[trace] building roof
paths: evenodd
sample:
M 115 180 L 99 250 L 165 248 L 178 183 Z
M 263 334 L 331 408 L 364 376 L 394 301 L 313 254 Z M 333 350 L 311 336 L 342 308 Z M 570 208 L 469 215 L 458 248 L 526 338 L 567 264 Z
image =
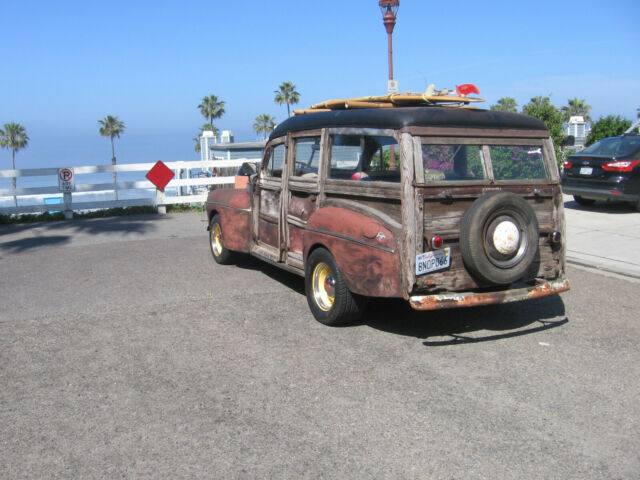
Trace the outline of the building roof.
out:
M 434 106 L 426 107 L 369 108 L 348 110 L 338 110 L 304 114 L 292 117 L 279 124 L 271 135 L 269 139 L 277 138 L 291 132 L 314 129 L 337 127 L 396 129 L 412 126 L 439 127 L 482 128 L 503 128 L 525 130 L 547 131 L 547 127 L 542 121 L 522 114 L 479 109 L 438 107 Z
M 259 150 L 264 149 L 266 142 L 264 141 L 257 142 L 249 142 L 227 143 L 220 143 L 208 145 L 210 150 L 221 151 L 248 150 Z

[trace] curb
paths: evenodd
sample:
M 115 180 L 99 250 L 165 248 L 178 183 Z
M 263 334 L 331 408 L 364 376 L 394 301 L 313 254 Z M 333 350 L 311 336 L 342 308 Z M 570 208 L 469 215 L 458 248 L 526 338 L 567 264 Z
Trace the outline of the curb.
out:
M 568 264 L 576 265 L 582 267 L 599 271 L 609 273 L 620 275 L 632 279 L 640 280 L 640 273 L 636 270 L 619 267 L 608 266 L 592 262 L 579 258 L 567 255 L 565 259 Z

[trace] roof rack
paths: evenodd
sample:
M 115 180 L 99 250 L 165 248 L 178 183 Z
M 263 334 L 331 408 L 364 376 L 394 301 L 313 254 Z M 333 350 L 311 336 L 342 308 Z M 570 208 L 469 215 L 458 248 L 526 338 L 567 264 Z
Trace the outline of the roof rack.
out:
M 329 100 L 315 104 L 306 109 L 298 110 L 294 110 L 294 115 L 299 115 L 309 113 L 323 112 L 335 110 L 357 109 L 368 108 L 387 108 L 417 106 L 442 106 L 464 108 L 475 108 L 469 106 L 471 103 L 484 101 L 484 99 L 475 97 L 469 97 L 461 92 L 463 86 L 457 87 L 457 93 L 446 89 L 436 91 L 431 85 L 425 93 L 407 92 L 377 96 L 371 96 L 342 99 Z M 475 91 L 478 89 L 474 87 Z

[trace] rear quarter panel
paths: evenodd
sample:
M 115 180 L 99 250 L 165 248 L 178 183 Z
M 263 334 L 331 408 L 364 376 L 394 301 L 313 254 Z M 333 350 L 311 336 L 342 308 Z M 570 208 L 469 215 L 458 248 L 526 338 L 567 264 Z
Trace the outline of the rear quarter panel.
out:
M 326 248 L 333 256 L 349 290 L 356 294 L 377 297 L 402 297 L 399 256 L 396 237 L 391 230 L 381 223 L 363 214 L 338 207 L 324 207 L 313 213 L 308 221 L 307 228 L 303 235 L 304 255 L 307 259 L 312 250 L 319 246 Z

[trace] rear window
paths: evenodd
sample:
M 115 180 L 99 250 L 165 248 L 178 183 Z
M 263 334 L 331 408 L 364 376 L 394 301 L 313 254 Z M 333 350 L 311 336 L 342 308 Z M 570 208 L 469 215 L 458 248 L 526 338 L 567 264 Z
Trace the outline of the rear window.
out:
M 424 144 L 422 147 L 422 154 L 424 169 L 425 181 L 468 180 L 481 180 L 486 178 L 485 171 L 483 167 L 483 159 L 482 150 L 480 145 L 430 145 Z
M 547 174 L 544 162 L 542 147 L 533 145 L 529 146 L 525 145 L 513 146 L 494 146 L 489 147 L 494 176 L 495 180 L 509 180 L 542 179 L 547 178 Z
M 495 180 L 523 180 L 546 179 L 548 176 L 541 144 L 531 145 L 524 144 L 516 145 L 493 145 L 482 144 L 482 140 L 475 144 L 437 144 L 427 143 L 430 139 L 425 137 L 421 149 L 425 182 L 460 181 L 483 181 L 488 179 L 488 170 L 490 161 Z
M 634 136 L 628 137 L 612 137 L 603 139 L 587 147 L 579 153 L 582 154 L 588 154 L 610 156 L 628 156 L 632 155 L 640 150 L 640 137 Z

